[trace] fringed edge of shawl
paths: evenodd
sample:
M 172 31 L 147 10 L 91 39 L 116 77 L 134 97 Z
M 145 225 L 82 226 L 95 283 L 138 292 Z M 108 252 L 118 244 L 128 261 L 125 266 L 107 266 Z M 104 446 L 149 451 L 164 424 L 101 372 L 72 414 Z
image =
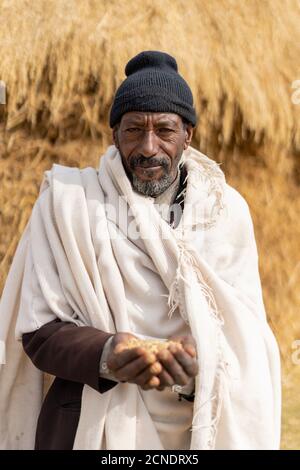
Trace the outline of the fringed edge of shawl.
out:
M 185 322 L 189 325 L 189 319 L 185 309 L 180 287 L 181 282 L 188 283 L 183 274 L 183 265 L 189 265 L 196 275 L 201 291 L 208 304 L 209 313 L 215 324 L 217 331 L 217 352 L 218 356 L 214 384 L 212 391 L 212 395 L 206 402 L 202 403 L 193 418 L 191 432 L 203 428 L 209 428 L 209 437 L 204 449 L 211 450 L 215 448 L 217 429 L 221 414 L 223 399 L 223 390 L 224 380 L 226 373 L 226 363 L 224 357 L 220 339 L 222 326 L 224 322 L 215 300 L 212 289 L 207 285 L 192 253 L 186 245 L 184 238 L 184 232 L 175 231 L 178 250 L 178 264 L 175 276 L 169 290 L 168 303 L 169 308 L 168 317 L 170 318 L 177 308 Z M 193 186 L 197 186 L 200 182 L 208 183 L 208 196 L 215 194 L 215 202 L 212 208 L 210 219 L 196 224 L 198 229 L 207 230 L 214 226 L 225 207 L 223 200 L 225 182 L 225 178 L 217 163 L 201 154 L 196 157 L 202 168 L 196 166 L 191 168 L 186 177 Z M 198 414 L 203 406 L 209 402 L 213 402 L 210 424 L 196 425 L 194 423 Z M 187 187 L 180 194 L 185 196 Z M 181 162 L 184 164 L 185 160 Z

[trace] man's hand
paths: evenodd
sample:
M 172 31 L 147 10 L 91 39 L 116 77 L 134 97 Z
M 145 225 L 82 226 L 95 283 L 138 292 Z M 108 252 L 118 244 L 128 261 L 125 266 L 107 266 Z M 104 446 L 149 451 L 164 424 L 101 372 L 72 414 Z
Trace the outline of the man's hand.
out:
M 194 378 L 198 373 L 198 365 L 195 339 L 190 335 L 185 336 L 174 336 L 168 339 L 182 344 L 183 348 L 181 348 L 175 345 L 171 345 L 167 350 L 160 351 L 157 355 L 157 359 L 162 366 L 162 370 L 158 376 L 160 383 L 157 389 L 162 391 L 166 387 L 170 387 L 176 384 L 184 386 L 188 384 L 192 378 Z
M 141 347 L 123 350 L 123 344 L 127 342 L 129 339 L 136 338 L 135 336 L 129 333 L 118 333 L 115 334 L 111 344 L 111 350 L 108 357 L 107 362 L 108 367 L 113 373 L 116 379 L 122 382 L 127 382 L 139 385 L 143 389 L 147 390 L 156 388 L 161 384 L 158 376 L 162 370 L 162 366 L 156 359 L 155 354 L 150 353 Z

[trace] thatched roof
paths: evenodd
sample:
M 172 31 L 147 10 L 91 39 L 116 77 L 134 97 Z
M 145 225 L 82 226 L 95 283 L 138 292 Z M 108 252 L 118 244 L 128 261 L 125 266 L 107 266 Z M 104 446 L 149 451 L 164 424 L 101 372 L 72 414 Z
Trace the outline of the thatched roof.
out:
M 124 77 L 124 65 L 134 54 L 146 49 L 164 50 L 177 58 L 180 70 L 193 89 L 199 120 L 196 136 L 204 149 L 213 142 L 223 146 L 247 140 L 259 143 L 267 140 L 300 150 L 300 107 L 292 103 L 293 83 L 299 78 L 300 36 L 300 5 L 298 0 L 209 0 L 196 0 L 189 2 L 185 0 L 39 0 L 0 0 L 0 80 L 6 81 L 8 98 L 6 127 L 11 130 L 27 125 L 41 136 L 54 140 L 66 140 L 84 135 L 98 137 L 107 131 L 104 125 L 115 89 Z

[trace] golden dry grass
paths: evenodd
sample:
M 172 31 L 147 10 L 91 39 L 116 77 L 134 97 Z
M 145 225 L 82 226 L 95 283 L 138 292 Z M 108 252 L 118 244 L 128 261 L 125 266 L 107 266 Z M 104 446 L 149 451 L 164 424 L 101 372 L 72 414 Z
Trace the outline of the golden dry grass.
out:
M 300 153 L 300 105 L 292 102 L 292 83 L 300 79 L 299 65 L 300 49 L 300 3 L 296 0 L 246 0 L 196 0 L 189 2 L 182 0 L 108 0 L 0 0 L 0 77 L 7 85 L 7 106 L 0 105 L 0 293 L 16 246 L 30 213 L 44 172 L 55 162 L 77 166 L 96 165 L 101 154 L 111 139 L 107 121 L 110 104 L 116 88 L 124 77 L 124 65 L 133 55 L 145 49 L 161 49 L 176 56 L 181 72 L 192 87 L 199 119 L 193 144 L 222 164 L 229 182 L 246 197 L 252 212 L 260 255 L 260 266 L 266 306 L 270 323 L 278 339 L 284 364 L 284 405 L 283 448 L 300 448 L 300 418 L 300 401 L 297 396 L 299 366 L 291 366 L 292 342 L 300 337 L 299 306 L 300 258 L 299 253 L 300 173 L 298 169 Z

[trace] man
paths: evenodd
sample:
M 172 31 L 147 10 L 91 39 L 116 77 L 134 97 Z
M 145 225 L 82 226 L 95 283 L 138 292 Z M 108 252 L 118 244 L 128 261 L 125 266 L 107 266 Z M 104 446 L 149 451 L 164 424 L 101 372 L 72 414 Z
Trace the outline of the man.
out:
M 80 170 L 56 165 L 46 173 L 33 213 L 17 250 L 1 301 L 1 337 L 6 344 L 7 360 L 1 371 L 0 394 L 2 409 L 1 447 L 6 448 L 67 449 L 248 449 L 278 448 L 280 425 L 280 377 L 277 345 L 266 321 L 257 266 L 257 255 L 251 219 L 245 202 L 240 195 L 226 184 L 222 173 L 216 164 L 190 146 L 196 119 L 191 90 L 178 72 L 175 58 L 159 51 L 144 51 L 130 60 L 125 69 L 127 77 L 116 92 L 110 115 L 114 143 L 101 159 L 99 172 L 91 168 Z M 42 405 L 41 376 L 40 370 L 56 377 Z M 171 340 L 167 348 L 149 352 L 144 341 L 150 338 L 156 340 Z M 141 342 L 132 349 L 125 345 L 136 338 Z M 32 405 L 27 410 L 20 406 L 27 398 Z M 25 356 L 20 347 L 20 340 L 33 365 Z

